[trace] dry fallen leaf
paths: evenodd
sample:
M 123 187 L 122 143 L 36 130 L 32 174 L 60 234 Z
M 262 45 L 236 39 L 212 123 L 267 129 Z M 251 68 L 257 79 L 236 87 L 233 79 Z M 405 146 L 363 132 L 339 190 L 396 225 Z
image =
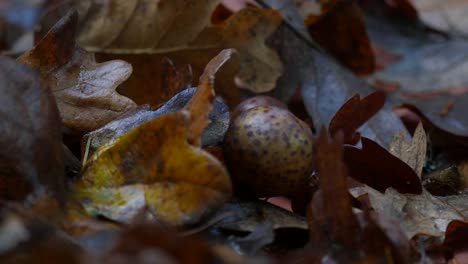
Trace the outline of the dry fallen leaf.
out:
M 214 97 L 214 90 L 212 84 L 214 74 L 230 56 L 233 50 L 225 50 L 207 66 L 206 74 L 185 110 L 166 114 L 145 123 L 118 138 L 100 147 L 88 161 L 83 170 L 83 176 L 76 185 L 77 196 L 89 214 L 102 215 L 120 222 L 129 222 L 142 210 L 147 208 L 151 217 L 173 225 L 179 225 L 195 223 L 219 206 L 230 196 L 231 190 L 230 180 L 225 169 L 218 160 L 199 148 L 201 133 L 208 123 L 208 114 L 211 110 Z M 188 144 L 188 140 L 195 142 L 194 147 Z M 190 117 L 196 115 L 195 119 Z
M 468 120 L 465 115 L 468 98 L 467 93 L 468 75 L 466 75 L 468 64 L 466 58 L 468 43 L 465 38 L 461 38 L 453 35 L 430 29 L 418 20 L 402 20 L 400 16 L 393 16 L 385 3 L 390 1 L 367 1 L 373 4 L 363 4 L 366 16 L 366 27 L 372 42 L 385 51 L 401 57 L 401 59 L 373 75 L 369 80 L 373 85 L 388 92 L 388 101 L 393 107 L 403 105 L 410 106 L 431 123 L 443 130 L 458 136 L 468 136 Z
M 343 143 L 342 134 L 338 133 L 331 138 L 323 127 L 314 145 L 315 163 L 319 180 L 320 189 L 315 194 L 308 208 L 307 214 L 310 236 L 309 244 L 302 250 L 287 256 L 288 260 L 293 259 L 292 263 L 317 263 L 329 261 L 339 263 L 385 263 L 390 259 L 403 263 L 409 258 L 409 253 L 407 240 L 398 235 L 399 227 L 385 222 L 377 216 L 367 211 L 362 214 L 356 214 L 353 210 L 351 200 L 348 193 L 346 167 L 343 161 Z
M 232 49 L 226 49 L 221 52 L 209 62 L 200 78 L 200 84 L 197 91 L 185 107 L 185 108 L 190 114 L 189 142 L 196 146 L 201 146 L 201 137 L 203 132 L 210 122 L 208 116 L 213 107 L 213 101 L 215 97 L 214 84 L 214 75 L 231 57 L 231 55 L 236 51 Z
M 342 131 L 344 135 L 344 143 L 354 145 L 358 143 L 360 139 L 360 135 L 356 130 L 364 124 L 384 106 L 385 102 L 385 94 L 381 92 L 375 92 L 361 99 L 358 93 L 345 102 L 335 114 L 329 124 L 329 132 L 333 135 L 339 131 Z
M 405 135 L 401 132 L 394 135 L 389 151 L 395 156 L 410 166 L 416 173 L 420 178 L 426 159 L 426 153 L 427 145 L 426 134 L 422 125 L 420 122 L 415 131 L 412 139 L 410 143 L 407 143 Z
M 87 162 L 83 169 L 82 177 L 75 186 L 75 192 L 89 214 L 102 215 L 120 222 L 130 222 L 142 209 L 147 208 L 151 217 L 175 225 L 187 224 L 196 222 L 219 206 L 231 195 L 231 185 L 229 177 L 225 169 L 218 160 L 200 149 L 189 145 L 187 141 L 189 116 L 187 112 L 176 112 L 164 115 L 142 125 L 124 135 L 115 141 L 100 147 Z
M 392 188 L 388 188 L 384 194 L 366 186 L 354 188 L 352 192 L 357 196 L 364 193 L 368 194 L 372 206 L 377 212 L 388 216 L 401 223 L 408 240 L 419 234 L 429 235 L 439 237 L 443 236 L 446 228 L 449 223 L 454 220 L 464 220 L 463 211 L 447 202 L 441 197 L 436 197 L 430 194 L 427 190 L 423 189 L 422 194 L 403 194 L 398 192 Z M 419 125 L 410 144 L 406 143 L 406 140 L 397 134 L 391 146 L 392 152 L 397 157 L 406 162 L 416 171 L 420 173 L 425 160 L 426 152 L 426 136 L 421 124 Z M 455 201 L 465 201 L 467 200 L 459 196 Z
M 366 184 L 383 193 L 387 188 L 392 187 L 403 193 L 413 193 L 418 194 L 422 192 L 422 187 L 420 179 L 413 169 L 404 162 L 399 159 L 370 139 L 361 137 L 362 148 L 348 145 L 344 145 L 344 157 L 349 171 L 349 175 L 360 182 Z
M 236 52 L 232 49 L 224 49 L 208 63 L 201 78 L 201 84 L 196 92 L 194 87 L 186 89 L 176 94 L 162 106 L 154 111 L 148 109 L 144 106 L 139 107 L 139 109 L 119 119 L 115 120 L 100 128 L 85 135 L 82 142 L 83 149 L 91 154 L 100 146 L 120 136 L 142 124 L 167 113 L 179 111 L 185 109 L 191 113 L 191 118 L 189 132 L 189 143 L 199 146 L 217 145 L 221 142 L 228 127 L 230 114 L 227 106 L 221 98 L 214 96 L 213 85 L 213 76 L 231 57 Z
M 168 58 L 164 57 L 162 62 L 161 71 L 161 90 L 162 92 L 159 96 L 161 97 L 160 101 L 167 101 L 179 92 L 190 87 L 192 82 L 192 71 L 191 67 L 188 63 L 183 68 L 177 70 L 172 61 Z
M 309 38 L 296 20 L 289 19 L 288 15 L 294 14 L 294 6 L 291 1 L 263 0 L 274 7 L 279 7 L 286 20 L 268 41 L 278 52 L 285 67 L 284 73 L 278 81 L 276 89 L 271 92 L 275 97 L 289 99 L 299 87 L 306 108 L 313 121 L 314 127 L 318 128 L 323 126 L 328 127 L 334 115 L 347 100 L 357 94 L 363 97 L 375 91 L 375 90 L 350 72 L 339 65 L 327 55 L 320 51 L 318 45 Z M 405 129 L 402 123 L 396 116 L 387 103 L 381 110 L 362 126 L 360 131 L 362 135 L 375 141 L 385 148 L 387 148 L 394 133 Z
M 10 199 L 21 200 L 33 192 L 43 193 L 45 189 L 54 192 L 60 200 L 64 198 L 65 188 L 65 178 L 60 119 L 55 101 L 48 87 L 41 81 L 39 76 L 30 68 L 5 57 L 0 57 L 0 119 L 0 143 L 1 147 L 0 154 L 0 199 Z
M 228 69 L 223 70 L 225 77 L 219 79 L 223 84 L 219 86 L 218 94 L 223 95 L 231 106 L 239 101 L 234 80 L 242 86 L 255 92 L 265 92 L 273 89 L 282 72 L 282 64 L 276 52 L 266 46 L 265 41 L 281 23 L 281 17 L 277 11 L 249 8 L 239 11 L 220 24 L 210 25 L 210 16 L 220 0 L 194 1 L 167 1 L 115 1 L 97 5 L 95 0 L 74 1 L 75 6 L 83 19 L 80 21 L 79 42 L 87 50 L 97 52 L 100 59 L 119 58 L 131 63 L 134 68 L 134 73 L 122 89 L 127 95 L 138 103 L 147 103 L 158 106 L 161 102 L 147 94 L 158 94 L 161 88 L 158 79 L 160 59 L 164 56 L 170 57 L 177 65 L 188 64 L 192 65 L 195 79 L 199 76 L 209 60 L 223 48 L 236 48 L 239 52 L 239 60 L 233 61 Z
M 371 74 L 375 68 L 374 56 L 370 41 L 367 34 L 364 22 L 364 17 L 356 2 L 350 1 L 337 1 L 337 3 L 325 14 L 313 23 L 308 25 L 308 29 L 314 40 L 329 53 L 337 59 L 340 63 L 348 68 L 355 73 L 363 75 Z
M 136 104 L 127 97 L 119 95 L 115 90 L 117 86 L 127 79 L 132 71 L 131 65 L 123 61 L 111 61 L 103 63 L 96 63 L 93 55 L 78 47 L 75 43 L 75 34 L 78 17 L 76 12 L 71 11 L 60 20 L 34 48 L 20 57 L 18 61 L 27 65 L 38 71 L 43 80 L 50 88 L 55 96 L 63 125 L 75 132 L 88 132 L 100 127 L 124 113 L 136 109 Z

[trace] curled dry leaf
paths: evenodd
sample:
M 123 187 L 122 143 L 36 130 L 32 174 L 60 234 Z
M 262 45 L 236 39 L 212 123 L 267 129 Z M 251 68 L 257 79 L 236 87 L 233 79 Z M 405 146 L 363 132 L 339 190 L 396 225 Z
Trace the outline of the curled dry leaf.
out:
M 190 113 L 189 142 L 194 145 L 200 146 L 201 142 L 201 135 L 209 123 L 208 115 L 212 111 L 213 105 L 213 101 L 215 97 L 214 84 L 214 75 L 231 57 L 231 56 L 235 51 L 232 49 L 227 49 L 222 51 L 208 63 L 203 74 L 200 78 L 200 83 L 195 94 L 184 108 Z
M 83 176 L 75 186 L 76 195 L 90 214 L 103 215 L 119 222 L 129 222 L 140 211 L 147 208 L 152 217 L 173 225 L 187 224 L 196 222 L 219 206 L 231 195 L 231 183 L 226 170 L 215 158 L 198 148 L 192 146 L 187 143 L 188 130 L 190 117 L 186 111 L 167 114 L 152 120 L 131 131 L 114 141 L 100 147 L 89 160 L 83 170 Z
M 131 65 L 123 61 L 111 61 L 100 64 L 96 63 L 93 55 L 78 47 L 75 42 L 75 34 L 78 17 L 76 12 L 71 11 L 60 20 L 34 48 L 20 57 L 18 61 L 27 65 L 38 71 L 43 80 L 50 88 L 55 96 L 62 121 L 65 126 L 76 132 L 87 132 L 98 128 L 126 112 L 136 108 L 136 104 L 127 97 L 119 95 L 115 90 L 117 86 L 127 79 L 132 71 Z
M 340 109 L 335 114 L 330 122 L 329 128 L 329 132 L 333 135 L 342 130 L 344 137 L 344 143 L 354 145 L 358 143 L 360 139 L 360 134 L 356 130 L 363 125 L 383 107 L 385 103 L 385 94 L 382 92 L 375 92 L 362 99 L 360 98 L 359 94 L 352 97 L 342 105 Z M 404 140 L 404 134 L 402 134 L 403 138 Z
M 63 199 L 65 187 L 65 182 L 60 120 L 56 104 L 52 94 L 33 70 L 8 58 L 0 57 L 0 112 L 1 121 L 0 130 L 0 143 L 1 147 L 0 154 L 0 199 L 23 199 L 33 191 L 39 191 L 45 187 L 56 194 L 59 200 Z

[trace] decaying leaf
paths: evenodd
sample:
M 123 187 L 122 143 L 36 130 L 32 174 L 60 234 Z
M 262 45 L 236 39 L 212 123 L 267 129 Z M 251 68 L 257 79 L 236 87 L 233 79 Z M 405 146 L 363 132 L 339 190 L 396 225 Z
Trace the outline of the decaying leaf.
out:
M 47 86 L 33 70 L 8 58 L 0 57 L 0 120 L 0 143 L 2 147 L 0 151 L 0 198 L 21 200 L 34 191 L 44 192 L 44 188 L 55 193 L 59 199 L 64 199 L 65 187 L 65 181 L 62 144 L 61 139 L 61 126 L 58 111 L 53 96 Z
M 232 49 L 227 49 L 222 51 L 208 63 L 203 74 L 200 78 L 200 83 L 195 94 L 187 104 L 185 108 L 190 114 L 189 142 L 196 146 L 200 146 L 201 136 L 203 132 L 209 123 L 208 115 L 212 111 L 213 101 L 215 97 L 214 84 L 214 74 L 224 65 L 226 61 L 230 59 L 235 50 Z
M 408 144 L 405 137 L 403 133 L 399 133 L 395 134 L 389 149 L 390 153 L 397 157 L 403 161 L 407 164 L 415 171 L 418 176 L 421 176 L 422 170 L 426 160 L 426 151 L 427 147 L 426 134 L 421 122 L 417 127 L 415 131 L 412 139 L 410 143 Z
M 75 192 L 88 212 L 96 215 L 100 214 L 120 222 L 129 222 L 142 209 L 147 208 L 151 217 L 175 225 L 194 223 L 198 221 L 220 205 L 231 195 L 231 182 L 225 169 L 215 158 L 198 148 L 191 146 L 187 143 L 188 129 L 190 117 L 186 111 L 167 114 L 152 120 L 127 133 L 116 140 L 100 147 L 88 161 L 83 170 L 83 176 L 75 186 Z
M 357 144 L 360 139 L 360 134 L 355 131 L 366 122 L 384 106 L 385 102 L 385 95 L 381 92 L 375 92 L 360 100 L 360 95 L 356 95 L 349 99 L 335 114 L 330 122 L 329 130 L 332 135 L 341 130 L 344 135 L 344 143 L 353 145 Z M 403 140 L 404 138 L 404 134 L 402 134 Z
M 123 61 L 111 61 L 99 64 L 95 62 L 94 56 L 78 47 L 75 42 L 75 34 L 78 17 L 76 12 L 71 11 L 61 19 L 33 49 L 20 57 L 18 61 L 27 65 L 38 71 L 45 83 L 49 86 L 55 97 L 64 126 L 76 132 L 87 132 L 98 128 L 126 112 L 136 108 L 136 104 L 128 98 L 118 94 L 114 89 L 131 75 L 132 69 L 131 65 Z

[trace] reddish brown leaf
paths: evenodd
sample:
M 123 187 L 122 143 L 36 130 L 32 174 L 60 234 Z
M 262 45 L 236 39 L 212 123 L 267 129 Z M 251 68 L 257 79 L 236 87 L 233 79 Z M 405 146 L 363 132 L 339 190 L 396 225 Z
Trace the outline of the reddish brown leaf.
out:
M 177 70 L 172 61 L 168 58 L 164 57 L 162 61 L 161 72 L 161 93 L 158 94 L 160 97 L 159 101 L 165 102 L 174 96 L 181 91 L 190 87 L 192 82 L 192 70 L 190 65 L 186 65 L 182 67 L 182 69 Z M 143 96 L 147 96 L 145 93 Z
M 451 222 L 450 223 L 447 227 L 444 240 L 443 245 L 448 247 L 452 249 L 454 252 L 463 250 L 467 251 L 468 249 L 468 222 L 456 220 Z
M 315 41 L 327 51 L 335 57 L 341 63 L 357 74 L 371 74 L 375 69 L 375 65 L 373 52 L 364 23 L 364 18 L 357 4 L 352 1 L 340 1 L 331 10 L 317 21 L 308 27 L 310 33 Z
M 214 24 L 219 24 L 221 23 L 230 17 L 233 13 L 230 9 L 228 9 L 223 3 L 219 3 L 216 8 L 211 15 L 211 23 Z
M 210 120 L 209 121 L 208 115 L 212 109 L 212 103 L 215 97 L 214 88 L 214 80 L 212 75 L 211 78 L 203 80 L 198 87 L 196 92 L 185 108 L 185 110 L 190 112 L 190 123 L 188 131 L 188 140 L 191 144 L 196 146 L 200 146 L 201 142 L 201 136 L 204 130 L 209 124 Z
M 361 99 L 359 94 L 357 94 L 351 98 L 336 112 L 331 121 L 329 126 L 329 130 L 332 135 L 336 134 L 340 129 L 344 134 L 344 143 L 354 145 L 360 140 L 360 134 L 356 130 L 360 127 L 379 111 L 385 105 L 385 94 L 382 92 L 375 92 Z
M 320 183 L 320 190 L 316 193 L 308 210 L 308 221 L 311 240 L 304 250 L 287 257 L 289 263 L 316 263 L 329 261 L 339 263 L 384 263 L 391 259 L 399 263 L 408 258 L 408 244 L 406 238 L 397 234 L 402 233 L 397 225 L 387 222 L 368 212 L 361 214 L 355 214 L 352 209 L 352 203 L 348 193 L 346 168 L 343 159 L 342 136 L 340 132 L 331 139 L 327 134 L 326 130 L 322 129 L 314 147 L 316 167 Z
M 392 187 L 402 193 L 411 193 L 420 194 L 422 191 L 422 186 L 419 178 L 415 171 L 404 162 L 399 159 L 370 139 L 362 137 L 362 149 L 352 146 L 346 144 L 344 151 L 345 160 L 349 170 L 349 175 L 355 179 L 370 186 L 375 189 L 384 192 L 387 188 Z
M 194 94 L 192 98 L 187 104 L 184 109 L 191 113 L 190 117 L 189 142 L 197 146 L 200 146 L 201 140 L 201 135 L 210 122 L 208 116 L 212 109 L 215 96 L 214 85 L 214 75 L 231 57 L 235 50 L 231 49 L 226 49 L 222 51 L 209 62 L 200 78 L 200 83 L 195 94 Z
M 347 173 L 345 165 L 343 161 L 343 152 L 342 148 L 343 144 L 342 134 L 338 133 L 334 138 L 329 138 L 326 130 L 322 128 L 314 147 L 315 166 L 319 179 L 320 190 L 314 197 L 313 202 L 308 214 L 309 222 L 311 236 L 316 243 L 320 243 L 324 239 L 335 241 L 350 249 L 358 247 L 357 241 L 359 233 L 359 225 L 353 212 L 350 198 L 347 189 Z
M 28 67 L 6 58 L 0 58 L 0 113 L 1 120 L 0 131 L 0 182 L 0 199 L 22 199 L 32 191 L 40 190 L 44 187 L 63 197 L 65 184 L 60 121 L 55 101 L 49 89 L 44 84 L 36 73 Z
M 393 0 L 391 1 L 386 1 L 384 2 L 392 8 L 393 8 L 399 13 L 403 15 L 407 18 L 409 19 L 416 20 L 418 19 L 418 15 L 417 11 L 413 6 L 411 2 L 413 0 Z

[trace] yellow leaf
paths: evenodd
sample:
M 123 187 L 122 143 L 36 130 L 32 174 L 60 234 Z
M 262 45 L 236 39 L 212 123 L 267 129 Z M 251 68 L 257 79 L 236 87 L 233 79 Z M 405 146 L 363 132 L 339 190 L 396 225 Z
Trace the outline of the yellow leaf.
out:
M 198 221 L 222 204 L 231 196 L 231 182 L 226 170 L 219 161 L 203 150 L 188 144 L 187 138 L 190 116 L 189 112 L 183 111 L 165 115 L 144 124 L 98 149 L 89 160 L 83 169 L 82 177 L 75 186 L 75 190 L 79 199 L 89 213 L 103 215 L 117 221 L 128 222 L 142 210 L 147 208 L 151 216 L 161 221 L 176 225 L 190 224 Z

